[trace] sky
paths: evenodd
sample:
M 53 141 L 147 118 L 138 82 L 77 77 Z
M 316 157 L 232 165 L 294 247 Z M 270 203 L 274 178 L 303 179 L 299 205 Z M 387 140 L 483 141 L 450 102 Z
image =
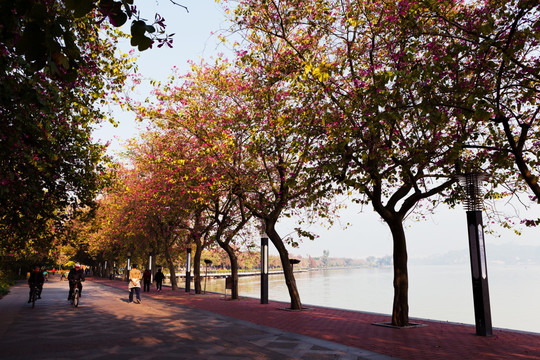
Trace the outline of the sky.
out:
M 220 5 L 213 0 L 174 0 L 178 3 L 188 7 L 189 12 L 167 0 L 140 0 L 135 3 L 146 19 L 152 19 L 156 12 L 165 18 L 168 33 L 174 33 L 174 48 L 165 47 L 152 49 L 139 53 L 138 59 L 139 73 L 143 75 L 143 86 L 130 95 L 144 100 L 151 88 L 149 84 L 150 79 L 165 81 L 175 66 L 183 73 L 189 70 L 188 61 L 200 62 L 202 58 L 209 62 L 220 53 L 230 54 L 229 50 L 218 40 L 217 34 L 226 34 L 226 30 L 229 26 L 225 14 Z M 319 238 L 315 241 L 305 240 L 296 249 L 288 248 L 291 255 L 320 257 L 324 250 L 328 250 L 331 257 L 364 258 L 371 256 L 381 257 L 392 254 L 392 239 L 388 227 L 369 206 L 360 207 L 350 202 L 348 208 L 340 212 L 339 220 L 330 230 L 323 226 L 313 226 L 308 229 L 318 234 Z M 427 220 L 420 222 L 409 221 L 405 222 L 409 258 L 420 258 L 451 251 L 468 249 L 467 227 L 465 211 L 461 208 L 450 209 L 440 206 L 434 215 L 427 216 Z M 111 153 L 121 151 L 123 143 L 128 139 L 136 136 L 144 128 L 135 122 L 133 114 L 112 108 L 118 127 L 105 124 L 94 132 L 94 138 L 102 142 L 111 142 L 110 149 Z M 521 236 L 517 236 L 513 231 L 496 227 L 497 235 L 486 234 L 486 250 L 489 256 L 489 244 L 507 244 L 540 246 L 540 228 L 530 228 L 523 231 Z M 296 219 L 280 222 L 277 229 L 282 237 L 290 233 L 296 225 Z M 533 205 L 529 211 L 519 210 L 524 214 L 529 218 L 540 218 L 540 205 Z M 505 204 L 501 202 L 497 207 L 511 210 L 519 204 Z M 126 52 L 132 49 L 127 41 L 121 45 Z M 348 223 L 352 224 L 344 229 L 342 225 Z M 271 253 L 278 254 L 271 245 Z M 129 32 L 127 26 L 123 31 Z

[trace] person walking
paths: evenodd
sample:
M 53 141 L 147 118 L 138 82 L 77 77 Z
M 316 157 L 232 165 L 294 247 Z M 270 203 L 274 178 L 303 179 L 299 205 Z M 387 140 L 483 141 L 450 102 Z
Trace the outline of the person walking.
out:
M 158 268 L 157 272 L 155 275 L 156 287 L 158 292 L 160 292 L 162 289 L 162 283 L 165 277 L 166 276 L 162 273 L 161 268 Z
M 150 270 L 148 269 L 146 269 L 143 274 L 143 292 L 148 292 L 150 291 L 151 277 L 152 275 Z
M 134 292 L 136 297 L 136 302 L 137 304 L 141 303 L 140 290 L 141 284 L 140 284 L 142 276 L 140 271 L 137 269 L 137 265 L 133 264 L 132 268 L 129 273 L 129 286 L 128 286 L 130 291 L 129 298 L 129 303 L 133 303 L 133 298 Z

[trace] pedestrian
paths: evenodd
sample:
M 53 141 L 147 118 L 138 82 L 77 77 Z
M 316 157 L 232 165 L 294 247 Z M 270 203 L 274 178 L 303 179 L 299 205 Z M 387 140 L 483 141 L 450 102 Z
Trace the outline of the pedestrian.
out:
M 143 292 L 148 292 L 150 291 L 151 277 L 152 275 L 150 270 L 148 269 L 146 269 L 143 274 Z
M 52 275 L 55 276 L 56 270 L 53 266 L 52 273 Z
M 165 277 L 165 275 L 161 272 L 161 268 L 158 268 L 157 272 L 155 275 L 156 287 L 158 292 L 160 292 L 162 289 L 162 283 Z
M 129 286 L 128 286 L 130 291 L 129 298 L 129 302 L 132 303 L 133 301 L 133 296 L 135 292 L 136 298 L 136 303 L 140 303 L 141 302 L 140 293 L 140 284 L 142 276 L 140 271 L 137 269 L 137 265 L 133 264 L 132 268 L 129 273 Z
M 37 287 L 37 299 L 41 299 L 41 294 L 43 286 L 45 279 L 42 272 L 41 273 L 40 268 L 39 266 L 35 266 L 33 271 L 30 275 L 28 282 L 30 288 L 28 304 L 32 302 L 32 290 Z

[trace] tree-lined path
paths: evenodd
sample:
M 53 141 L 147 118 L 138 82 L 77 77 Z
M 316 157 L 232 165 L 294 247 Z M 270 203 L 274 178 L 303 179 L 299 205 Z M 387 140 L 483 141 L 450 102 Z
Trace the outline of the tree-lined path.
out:
M 11 293 L 0 300 L 0 350 L 2 360 L 29 359 L 179 359 L 373 359 L 383 360 L 389 357 L 325 341 L 254 324 L 168 301 L 151 299 L 143 294 L 143 304 L 128 304 L 127 286 L 123 289 L 107 286 L 90 280 L 85 282 L 80 307 L 74 308 L 66 301 L 68 284 L 56 278 L 44 284 L 43 299 L 38 301 L 34 309 L 27 303 L 28 289 L 25 283 L 20 283 L 11 289 Z
M 180 290 L 142 293 L 143 304 L 127 304 L 127 285 L 121 281 L 91 278 L 86 282 L 80 307 L 75 309 L 66 302 L 67 282 L 59 282 L 58 278 L 45 284 L 44 295 L 33 310 L 27 302 L 27 286 L 22 282 L 12 288 L 11 293 L 0 300 L 0 345 L 2 360 L 25 359 L 64 359 L 77 357 L 88 359 L 319 359 L 369 359 L 373 360 L 406 359 L 439 359 L 443 360 L 464 359 L 482 359 L 486 360 L 515 359 L 531 360 L 540 358 L 540 334 L 495 329 L 493 337 L 474 336 L 474 326 L 417 319 L 412 320 L 428 326 L 407 329 L 397 329 L 373 325 L 373 323 L 388 321 L 390 316 L 329 308 L 313 307 L 308 311 L 297 312 L 283 311 L 287 304 L 271 301 L 266 305 L 261 305 L 258 299 L 248 298 L 224 302 L 223 295 L 210 293 L 198 295 Z

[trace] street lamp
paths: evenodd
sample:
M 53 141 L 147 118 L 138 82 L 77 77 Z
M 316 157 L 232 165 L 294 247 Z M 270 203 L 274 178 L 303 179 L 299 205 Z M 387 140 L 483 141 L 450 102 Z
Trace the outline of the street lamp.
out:
M 129 273 L 128 273 L 130 269 L 131 256 L 131 252 L 128 252 L 127 255 L 127 259 L 126 276 L 126 281 L 129 282 Z
M 208 273 L 208 266 L 211 265 L 212 265 L 212 261 L 208 259 L 205 259 L 204 261 L 206 265 L 205 272 L 205 277 L 204 290 L 205 295 L 206 293 L 206 288 Z
M 190 292 L 191 272 L 191 248 L 188 248 L 187 250 L 186 263 L 187 261 L 186 267 L 185 288 L 185 292 Z
M 261 232 L 261 282 L 260 280 L 261 286 L 261 295 L 260 304 L 268 304 L 268 238 L 264 229 L 264 221 L 263 226 Z
M 154 250 L 152 249 L 150 250 L 149 259 L 149 264 L 148 268 L 151 272 L 151 282 L 153 281 L 155 272 L 154 269 L 153 263 L 154 259 Z
M 487 175 L 473 172 L 460 175 L 459 179 L 466 192 L 465 206 L 467 217 L 469 244 L 472 279 L 474 308 L 476 328 L 476 334 L 480 336 L 492 336 L 492 322 L 491 318 L 486 256 L 485 249 L 484 234 L 482 216 L 483 199 L 482 194 L 481 183 Z

